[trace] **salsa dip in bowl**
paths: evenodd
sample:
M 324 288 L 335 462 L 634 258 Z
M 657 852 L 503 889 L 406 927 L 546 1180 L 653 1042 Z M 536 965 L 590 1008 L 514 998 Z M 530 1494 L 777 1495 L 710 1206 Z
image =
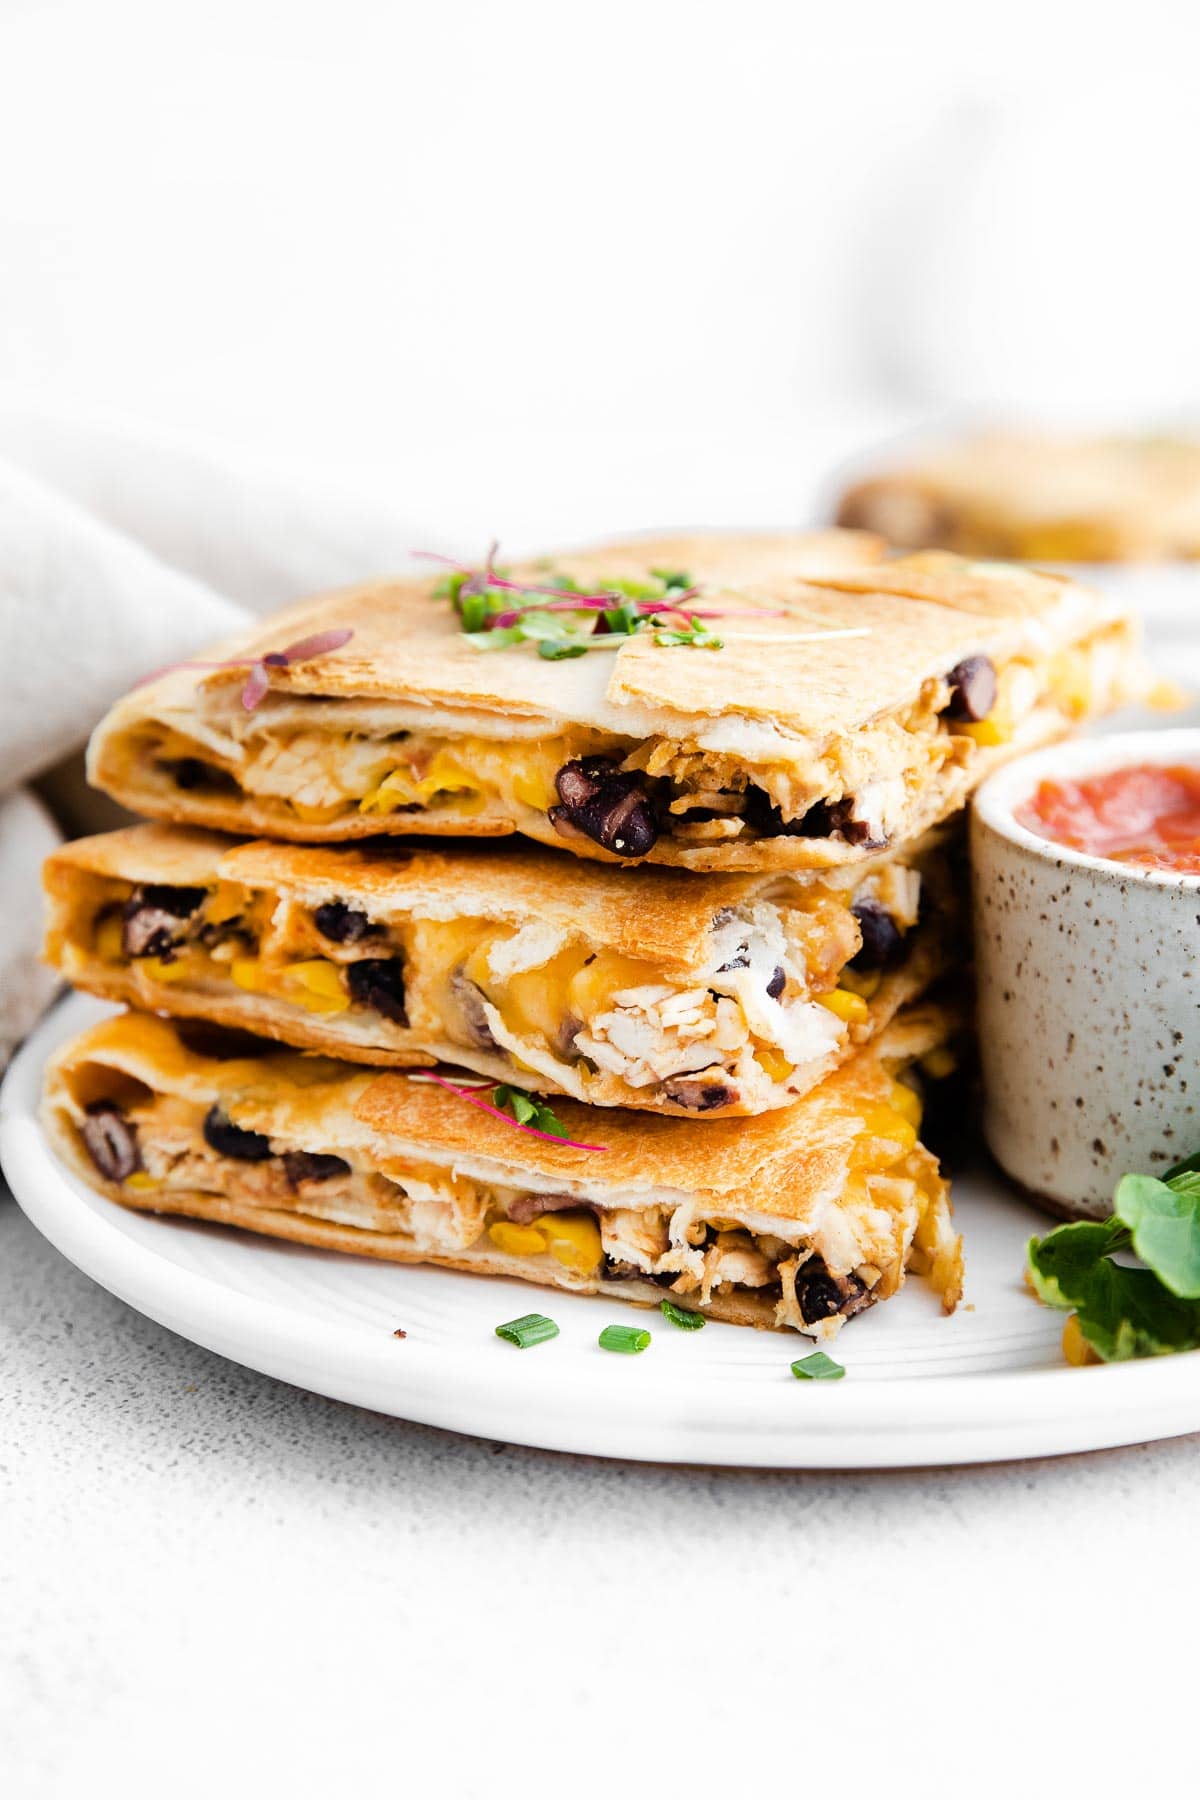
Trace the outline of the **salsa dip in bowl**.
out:
M 1127 733 L 1052 746 L 999 769 L 975 795 L 970 826 L 979 1033 L 986 1141 L 1001 1167 L 1046 1209 L 1065 1219 L 1107 1216 L 1115 1183 L 1129 1170 L 1160 1174 L 1200 1146 L 1200 728 Z

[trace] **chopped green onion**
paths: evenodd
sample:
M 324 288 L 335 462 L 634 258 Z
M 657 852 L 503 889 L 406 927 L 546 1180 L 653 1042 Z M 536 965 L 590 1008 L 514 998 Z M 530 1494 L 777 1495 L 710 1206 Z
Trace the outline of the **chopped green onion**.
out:
M 697 1330 L 703 1327 L 706 1321 L 700 1313 L 681 1308 L 668 1298 L 661 1301 L 660 1309 L 664 1317 L 679 1328 L 690 1331 Z
M 812 1380 L 840 1380 L 846 1373 L 845 1368 L 837 1363 L 823 1352 L 816 1352 L 791 1364 L 791 1372 L 797 1379 Z
M 651 1342 L 651 1334 L 647 1329 L 618 1325 L 607 1326 L 600 1334 L 598 1341 L 600 1347 L 606 1350 L 626 1354 L 635 1354 L 644 1351 Z
M 532 1313 L 496 1327 L 494 1334 L 522 1349 L 551 1339 L 559 1335 L 559 1328 L 555 1322 L 543 1315 Z

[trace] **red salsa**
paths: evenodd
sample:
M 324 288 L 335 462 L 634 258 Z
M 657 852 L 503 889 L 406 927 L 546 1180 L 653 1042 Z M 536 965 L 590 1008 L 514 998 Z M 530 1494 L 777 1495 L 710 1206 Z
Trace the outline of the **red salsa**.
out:
M 1200 767 L 1141 765 L 1071 780 L 1043 780 L 1033 796 L 1015 812 L 1019 823 L 1045 839 L 1099 858 L 1185 874 L 1200 874 Z

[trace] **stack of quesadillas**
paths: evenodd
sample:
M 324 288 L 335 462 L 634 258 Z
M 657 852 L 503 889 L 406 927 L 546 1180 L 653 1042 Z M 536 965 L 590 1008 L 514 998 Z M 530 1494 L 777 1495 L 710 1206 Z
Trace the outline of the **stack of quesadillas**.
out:
M 49 958 L 73 983 L 128 1007 L 66 1047 L 47 1076 L 46 1124 L 67 1163 L 116 1201 L 361 1254 L 459 1268 L 825 1336 L 919 1271 L 952 1310 L 961 1290 L 961 1253 L 937 1159 L 919 1142 L 923 1098 L 954 1064 L 963 952 L 952 818 L 992 764 L 1130 699 L 1142 684 L 1134 624 L 1108 602 L 1067 580 L 935 554 L 888 560 L 878 539 L 837 532 L 805 537 L 706 536 L 625 543 L 502 570 L 492 561 L 315 599 L 132 692 L 101 723 L 90 752 L 96 784 L 157 822 L 69 845 L 48 861 Z

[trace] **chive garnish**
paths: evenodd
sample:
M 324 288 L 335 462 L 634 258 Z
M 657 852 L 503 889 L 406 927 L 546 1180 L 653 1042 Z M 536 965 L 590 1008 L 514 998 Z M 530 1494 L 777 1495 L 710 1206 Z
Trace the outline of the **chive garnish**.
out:
M 651 1333 L 645 1329 L 616 1324 L 605 1327 L 599 1336 L 598 1343 L 602 1349 L 624 1354 L 636 1354 L 645 1350 L 651 1342 Z
M 495 1335 L 522 1349 L 551 1339 L 559 1335 L 559 1328 L 554 1321 L 543 1315 L 533 1313 L 495 1327 Z
M 791 1372 L 796 1378 L 806 1380 L 835 1380 L 843 1378 L 846 1372 L 844 1367 L 836 1362 L 823 1352 L 818 1351 L 791 1364 Z
M 660 1305 L 661 1312 L 668 1321 L 680 1328 L 689 1331 L 697 1330 L 703 1327 L 706 1321 L 700 1313 L 681 1308 L 669 1299 L 663 1299 Z

